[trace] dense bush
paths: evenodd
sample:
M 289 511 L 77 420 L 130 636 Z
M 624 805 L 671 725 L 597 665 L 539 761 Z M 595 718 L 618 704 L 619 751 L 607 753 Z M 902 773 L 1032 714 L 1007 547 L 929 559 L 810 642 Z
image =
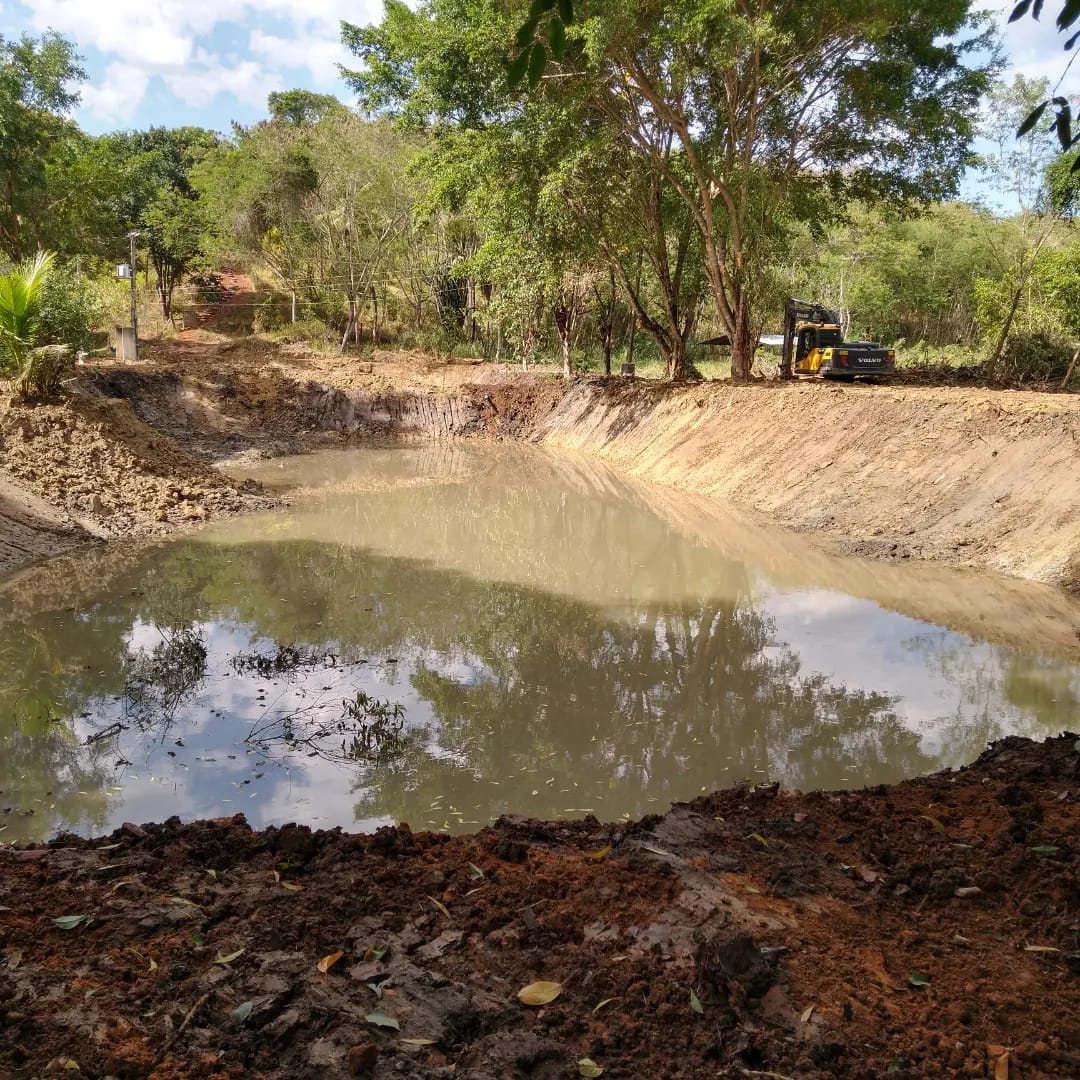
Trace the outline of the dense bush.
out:
M 1001 358 L 990 373 L 992 379 L 1013 385 L 1061 383 L 1067 373 L 1074 348 L 1064 339 L 1039 331 L 1029 332 L 1025 331 L 1016 334 L 1009 340 Z
M 103 291 L 87 276 L 78 274 L 70 264 L 57 264 L 53 268 L 42 289 L 36 337 L 36 345 L 68 345 L 74 350 L 93 349 L 95 332 L 105 323 L 107 305 Z

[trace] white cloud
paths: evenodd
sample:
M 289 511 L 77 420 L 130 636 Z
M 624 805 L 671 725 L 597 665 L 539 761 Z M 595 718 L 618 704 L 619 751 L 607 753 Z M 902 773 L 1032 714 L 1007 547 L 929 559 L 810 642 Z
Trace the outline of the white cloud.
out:
M 355 59 L 337 38 L 329 39 L 312 34 L 296 37 L 285 38 L 267 34 L 256 28 L 250 33 L 249 44 L 250 51 L 275 68 L 307 68 L 316 84 L 327 87 L 338 79 L 338 64 L 355 63 Z
M 73 39 L 81 49 L 95 49 L 108 59 L 104 75 L 83 90 L 83 109 L 102 119 L 122 121 L 132 118 L 154 78 L 160 78 L 173 94 L 192 107 L 206 107 L 221 93 L 245 105 L 261 106 L 269 92 L 286 86 L 286 69 L 307 69 L 315 85 L 330 88 L 338 81 L 337 64 L 350 59 L 340 42 L 340 21 L 369 22 L 381 17 L 381 0 L 236 0 L 224 3 L 219 0 L 108 0 L 94 4 L 84 0 L 23 0 L 33 30 L 54 29 Z M 247 42 L 247 55 L 230 56 L 216 43 L 231 33 L 238 43 Z
M 149 85 L 150 75 L 147 71 L 133 70 L 123 62 L 112 62 L 106 67 L 104 79 L 100 83 L 88 85 L 82 88 L 83 107 L 102 119 L 119 122 L 128 121 L 133 117 Z
M 219 93 L 230 95 L 242 104 L 257 107 L 264 104 L 269 92 L 283 88 L 285 82 L 278 71 L 269 70 L 253 60 L 238 60 L 228 64 L 203 49 L 196 49 L 194 63 L 182 69 L 163 72 L 162 77 L 169 90 L 186 103 L 195 107 L 204 107 L 212 103 Z

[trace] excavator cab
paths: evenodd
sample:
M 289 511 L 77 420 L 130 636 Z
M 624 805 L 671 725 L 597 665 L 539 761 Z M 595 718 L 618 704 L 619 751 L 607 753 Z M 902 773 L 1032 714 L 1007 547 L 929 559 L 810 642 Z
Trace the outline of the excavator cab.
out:
M 820 305 L 792 298 L 785 304 L 783 348 L 781 371 L 786 378 L 795 375 L 819 375 L 825 378 L 853 380 L 860 375 L 888 376 L 895 372 L 895 357 L 893 351 L 871 342 L 844 342 L 839 318 L 836 313 Z

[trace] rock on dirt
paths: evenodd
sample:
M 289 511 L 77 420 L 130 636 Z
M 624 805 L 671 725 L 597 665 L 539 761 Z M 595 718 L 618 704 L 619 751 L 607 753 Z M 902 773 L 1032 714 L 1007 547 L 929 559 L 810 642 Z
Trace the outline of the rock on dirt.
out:
M 43 1076 L 56 1061 L 72 1076 L 330 1078 L 562 1078 L 574 1076 L 583 1057 L 616 1078 L 799 1077 L 1080 1078 L 1080 739 L 1068 735 L 1041 744 L 1007 738 L 961 771 L 857 792 L 795 794 L 770 787 L 723 791 L 628 825 L 505 819 L 471 837 L 413 834 L 405 824 L 365 836 L 293 826 L 253 832 L 240 817 L 182 825 L 177 818 L 91 841 L 65 835 L 42 847 L 0 850 L 0 1076 Z M 538 979 L 559 984 L 560 993 L 544 1006 L 522 1005 L 517 991 Z

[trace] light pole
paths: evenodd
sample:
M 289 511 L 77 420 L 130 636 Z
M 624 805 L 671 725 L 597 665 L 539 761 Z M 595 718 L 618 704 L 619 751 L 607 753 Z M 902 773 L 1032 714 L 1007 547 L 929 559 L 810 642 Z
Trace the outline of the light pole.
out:
M 130 280 L 131 316 L 134 351 L 134 359 L 138 361 L 138 324 L 137 305 L 136 240 L 140 234 L 135 229 L 127 233 L 130 243 Z

